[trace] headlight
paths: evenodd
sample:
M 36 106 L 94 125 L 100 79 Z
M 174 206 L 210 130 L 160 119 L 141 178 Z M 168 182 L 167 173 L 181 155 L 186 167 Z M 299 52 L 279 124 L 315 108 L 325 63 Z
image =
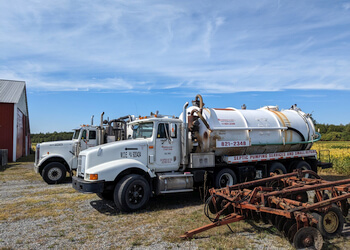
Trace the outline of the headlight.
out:
M 86 174 L 86 180 L 98 180 L 98 174 Z

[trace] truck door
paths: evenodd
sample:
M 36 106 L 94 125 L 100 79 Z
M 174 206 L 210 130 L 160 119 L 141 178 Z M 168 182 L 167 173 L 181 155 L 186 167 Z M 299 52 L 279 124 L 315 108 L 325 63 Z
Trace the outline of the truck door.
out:
M 88 134 L 86 129 L 83 129 L 81 134 L 80 143 L 81 147 L 80 151 L 87 149 L 87 143 L 88 139 L 87 141 L 88 137 L 87 139 Z
M 86 145 L 87 143 L 87 148 L 96 146 L 97 144 L 97 137 L 96 130 L 89 130 L 88 133 L 88 139 Z
M 177 124 L 165 123 L 159 123 L 158 125 L 156 137 L 156 159 L 155 163 L 157 172 L 164 171 L 175 171 L 179 169 L 180 159 L 180 138 L 179 127 Z

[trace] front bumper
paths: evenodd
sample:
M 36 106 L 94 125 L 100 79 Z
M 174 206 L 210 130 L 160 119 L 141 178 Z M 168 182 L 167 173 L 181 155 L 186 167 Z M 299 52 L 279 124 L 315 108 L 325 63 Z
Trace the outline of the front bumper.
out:
M 84 180 L 84 179 L 74 176 L 72 178 L 72 185 L 74 189 L 80 192 L 87 193 L 101 193 L 104 191 L 105 185 L 105 181 L 99 181 L 89 182 Z
M 39 166 L 34 163 L 34 169 L 35 173 L 39 173 Z

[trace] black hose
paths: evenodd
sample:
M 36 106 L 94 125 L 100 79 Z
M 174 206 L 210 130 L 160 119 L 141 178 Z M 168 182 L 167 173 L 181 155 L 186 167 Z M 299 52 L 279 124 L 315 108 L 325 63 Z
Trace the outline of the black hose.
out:
M 287 127 L 288 130 L 291 130 L 295 132 L 300 136 L 302 140 L 300 141 L 306 141 L 304 136 L 300 131 L 296 129 L 291 127 Z M 302 147 L 301 151 L 302 150 L 306 149 L 307 145 L 308 144 L 303 144 Z
M 295 132 L 300 136 L 301 136 L 302 140 L 302 141 L 306 141 L 304 136 L 300 131 L 296 129 L 291 127 L 287 127 L 288 130 L 291 130 Z

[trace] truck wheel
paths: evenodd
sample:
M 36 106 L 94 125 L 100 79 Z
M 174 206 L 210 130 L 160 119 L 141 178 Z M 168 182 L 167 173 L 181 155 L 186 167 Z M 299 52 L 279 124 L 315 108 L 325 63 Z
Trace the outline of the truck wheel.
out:
M 218 188 L 224 188 L 224 187 L 233 185 L 237 183 L 237 178 L 235 174 L 231 169 L 225 168 L 218 172 L 215 177 L 215 187 Z
M 344 223 L 344 218 L 341 211 L 338 207 L 334 206 L 333 206 L 325 213 L 312 213 L 313 217 L 318 220 L 317 227 L 317 228 L 321 233 L 324 237 L 329 239 L 334 237 L 338 235 L 342 232 Z
M 124 212 L 130 212 L 142 209 L 148 202 L 151 192 L 149 184 L 145 178 L 139 175 L 133 174 L 132 175 L 128 175 L 121 179 L 116 186 L 114 190 L 114 201 L 118 209 Z
M 279 175 L 282 174 L 286 174 L 287 172 L 286 168 L 285 167 L 282 163 L 278 162 L 273 162 L 270 167 L 269 170 L 269 175 L 268 177 L 272 176 L 271 175 L 271 173 L 275 173 Z
M 62 163 L 56 162 L 51 162 L 45 166 L 42 172 L 42 176 L 45 182 L 46 182 L 49 184 L 58 184 L 62 182 L 66 177 L 66 172 L 67 172 L 65 167 Z
M 301 161 L 297 163 L 295 168 L 298 169 L 307 170 L 311 170 L 311 166 L 306 162 L 305 161 Z
M 306 162 L 304 161 L 300 161 L 295 165 L 295 169 L 310 170 L 312 170 L 310 165 Z M 305 178 L 309 178 L 309 174 L 305 174 L 304 176 Z

